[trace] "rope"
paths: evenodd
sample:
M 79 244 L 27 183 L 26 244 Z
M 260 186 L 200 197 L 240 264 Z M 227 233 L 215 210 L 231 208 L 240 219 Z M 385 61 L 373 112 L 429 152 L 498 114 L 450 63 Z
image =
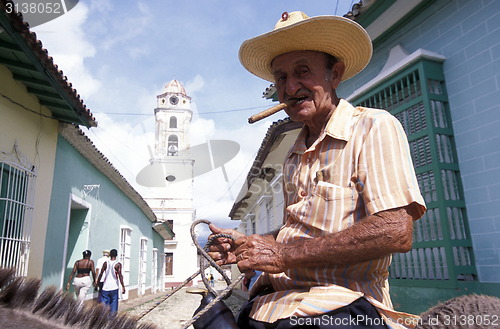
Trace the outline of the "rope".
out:
M 139 320 L 149 313 L 169 298 L 196 277 L 196 276 L 201 274 L 202 279 L 208 291 L 217 297 L 200 311 L 194 315 L 192 319 L 185 323 L 182 329 L 186 329 L 207 312 L 218 302 L 221 300 L 229 297 L 232 290 L 244 277 L 244 273 L 241 274 L 233 283 L 223 270 L 207 253 L 211 244 L 216 239 L 223 237 L 234 240 L 233 236 L 226 234 L 217 234 L 212 236 L 207 242 L 204 248 L 199 244 L 196 237 L 195 230 L 196 226 L 203 223 L 208 225 L 212 223 L 204 218 L 196 221 L 192 224 L 190 229 L 191 237 L 196 247 L 201 255 L 199 265 L 200 269 L 189 277 L 182 283 L 158 302 L 140 315 L 137 320 Z M 204 274 L 204 270 L 210 266 L 206 264 L 206 261 L 220 273 L 226 282 L 227 286 L 224 290 L 218 293 L 211 287 L 210 283 Z

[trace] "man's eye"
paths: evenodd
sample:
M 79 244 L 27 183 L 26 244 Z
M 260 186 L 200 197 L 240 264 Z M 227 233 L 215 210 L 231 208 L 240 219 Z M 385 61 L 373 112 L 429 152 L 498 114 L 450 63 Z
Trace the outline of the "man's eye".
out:
M 308 68 L 303 68 L 298 70 L 298 74 L 301 76 L 306 74 L 310 71 L 309 70 Z

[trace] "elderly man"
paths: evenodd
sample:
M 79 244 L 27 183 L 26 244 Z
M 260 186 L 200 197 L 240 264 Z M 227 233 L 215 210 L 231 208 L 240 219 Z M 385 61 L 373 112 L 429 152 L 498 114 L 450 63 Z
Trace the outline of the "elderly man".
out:
M 251 299 L 238 316 L 239 328 L 297 328 L 315 324 L 317 328 L 402 328 L 417 317 L 393 310 L 389 293 L 388 272 L 392 253 L 410 251 L 412 244 L 413 221 L 419 219 L 425 211 L 425 205 L 419 190 L 410 155 L 407 139 L 399 122 L 386 111 L 353 106 L 337 96 L 336 90 L 340 83 L 361 71 L 369 62 L 372 51 L 371 40 L 363 28 L 351 20 L 336 16 L 321 16 L 310 18 L 301 12 L 283 13 L 273 31 L 246 41 L 241 46 L 239 56 L 244 67 L 252 73 L 275 84 L 279 100 L 287 104 L 286 111 L 292 120 L 303 122 L 304 126 L 286 158 L 283 171 L 285 207 L 283 226 L 274 234 L 245 236 L 233 230 L 223 230 L 211 224 L 211 232 L 231 234 L 238 240 L 221 238 L 210 249 L 210 256 L 220 264 L 236 263 L 241 271 L 254 270 L 264 271 L 250 292 Z

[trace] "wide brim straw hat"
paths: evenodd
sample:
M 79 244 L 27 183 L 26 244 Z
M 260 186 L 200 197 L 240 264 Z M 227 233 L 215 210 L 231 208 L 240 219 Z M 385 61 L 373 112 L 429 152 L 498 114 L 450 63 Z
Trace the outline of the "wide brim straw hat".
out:
M 271 66 L 273 59 L 280 55 L 290 52 L 303 50 L 318 51 L 330 54 L 334 56 L 345 64 L 345 70 L 342 80 L 349 79 L 361 71 L 370 61 L 373 49 L 371 40 L 367 32 L 362 26 L 350 19 L 338 16 L 322 16 L 310 17 L 299 11 L 288 13 L 283 13 L 281 18 L 277 23 L 273 31 L 266 33 L 243 42 L 239 51 L 239 59 L 243 66 L 251 73 L 270 82 L 274 82 Z

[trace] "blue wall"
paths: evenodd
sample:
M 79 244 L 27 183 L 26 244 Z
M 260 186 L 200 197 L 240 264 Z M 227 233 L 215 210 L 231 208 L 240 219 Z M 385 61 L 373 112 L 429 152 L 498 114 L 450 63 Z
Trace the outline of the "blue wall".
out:
M 68 255 L 69 262 L 66 266 L 65 282 L 75 260 L 81 258 L 84 246 L 92 251 L 92 258 L 95 263 L 100 256 L 103 249 L 120 249 L 120 225 L 126 225 L 132 229 L 131 240 L 132 251 L 131 258 L 130 286 L 136 286 L 138 282 L 138 267 L 140 244 L 140 239 L 144 237 L 148 238 L 148 252 L 147 287 L 151 281 L 151 265 L 153 248 L 158 248 L 159 256 L 163 255 L 164 243 L 163 239 L 152 227 L 152 223 L 140 209 L 104 175 L 90 163 L 62 137 L 59 135 L 57 150 L 53 189 L 51 200 L 43 266 L 43 285 L 55 285 L 59 287 L 64 246 L 64 239 L 67 222 L 70 194 L 75 195 L 91 205 L 89 210 L 78 210 L 78 217 L 85 217 L 86 224 L 82 226 L 81 231 L 71 234 L 80 234 L 72 256 Z M 100 185 L 99 189 L 95 189 L 84 196 L 83 191 L 83 185 Z
M 339 96 L 347 97 L 378 74 L 386 62 L 390 49 L 399 43 L 410 53 L 420 48 L 432 51 L 445 56 L 444 69 L 460 168 L 477 269 L 480 282 L 500 282 L 500 3 L 496 0 L 440 0 L 434 2 L 383 41 L 375 43 L 374 56 L 369 66 L 356 77 L 345 82 L 339 89 Z

